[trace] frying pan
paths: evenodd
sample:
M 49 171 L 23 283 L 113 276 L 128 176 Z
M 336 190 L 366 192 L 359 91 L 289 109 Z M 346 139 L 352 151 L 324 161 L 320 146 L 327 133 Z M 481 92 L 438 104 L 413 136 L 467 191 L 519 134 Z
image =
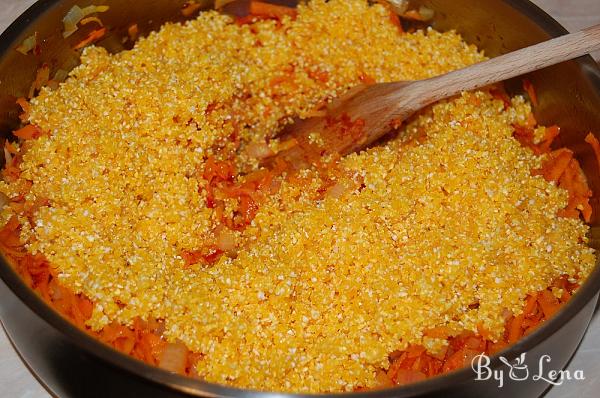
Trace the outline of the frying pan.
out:
M 134 360 L 98 342 L 76 328 L 47 305 L 25 285 L 4 258 L 0 258 L 0 294 L 5 298 L 0 304 L 0 318 L 13 344 L 27 365 L 52 394 L 63 397 L 80 396 L 90 397 L 153 396 L 173 397 L 208 396 L 267 398 L 301 396 L 305 395 L 279 394 L 230 388 L 176 375 Z M 78 64 L 79 56 L 62 37 L 62 18 L 73 5 L 83 7 L 93 3 L 85 0 L 40 0 L 14 22 L 0 38 L 0 132 L 5 139 L 19 124 L 16 98 L 26 95 L 40 65 L 47 63 L 54 70 L 69 70 Z M 588 131 L 600 132 L 600 70 L 591 57 L 587 56 L 528 75 L 537 89 L 539 100 L 536 117 L 541 124 L 559 124 L 562 128 L 558 146 L 567 146 L 575 152 L 594 192 L 600 194 L 600 174 L 592 150 L 583 140 Z M 422 0 L 412 2 L 412 6 L 424 5 L 437 11 L 432 25 L 439 30 L 455 29 L 469 42 L 475 44 L 491 57 L 566 33 L 565 29 L 535 5 L 525 0 L 490 0 L 479 2 L 468 0 Z M 543 355 L 550 355 L 551 361 L 545 368 L 561 369 L 567 364 L 583 337 L 594 311 L 600 286 L 600 267 L 596 267 L 574 297 L 552 318 L 534 332 L 499 354 L 509 362 L 526 352 L 524 365 L 536 370 Z M 415 397 L 420 396 L 461 397 L 539 396 L 549 385 L 542 380 L 516 381 L 506 377 L 502 389 L 495 379 L 475 380 L 475 374 L 469 367 L 448 374 L 410 385 L 387 390 L 341 394 L 356 397 Z M 137 23 L 142 34 L 158 29 L 165 21 L 182 21 L 181 9 L 185 0 L 159 0 L 133 1 L 103 0 L 96 3 L 110 5 L 110 10 L 102 15 L 102 20 L 111 29 L 108 37 L 98 43 L 114 53 L 132 46 L 123 40 L 131 23 Z M 600 211 L 599 196 L 595 194 L 591 201 L 594 211 L 590 236 L 591 247 L 600 248 Z M 41 44 L 41 54 L 25 56 L 14 50 L 22 41 L 37 32 Z M 508 369 L 498 356 L 493 356 L 489 366 L 508 374 Z M 521 84 L 520 79 L 506 83 L 509 93 L 517 93 Z M 278 1 L 291 6 L 295 1 Z M 202 4 L 208 8 L 212 2 L 206 1 Z

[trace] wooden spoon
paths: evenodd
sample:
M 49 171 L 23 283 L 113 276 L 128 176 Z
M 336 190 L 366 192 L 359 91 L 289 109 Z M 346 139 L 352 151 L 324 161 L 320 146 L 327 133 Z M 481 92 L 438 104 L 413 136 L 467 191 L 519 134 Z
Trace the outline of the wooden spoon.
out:
M 286 127 L 280 136 L 283 142 L 287 140 L 291 143 L 290 148 L 281 151 L 266 163 L 271 163 L 280 158 L 298 169 L 303 168 L 328 153 L 335 153 L 343 155 L 360 150 L 373 143 L 421 109 L 437 101 L 448 98 L 462 92 L 479 88 L 581 56 L 600 48 L 600 24 L 578 32 L 566 35 L 525 48 L 449 73 L 425 80 L 374 84 L 355 88 L 332 104 L 323 115 L 298 121 Z

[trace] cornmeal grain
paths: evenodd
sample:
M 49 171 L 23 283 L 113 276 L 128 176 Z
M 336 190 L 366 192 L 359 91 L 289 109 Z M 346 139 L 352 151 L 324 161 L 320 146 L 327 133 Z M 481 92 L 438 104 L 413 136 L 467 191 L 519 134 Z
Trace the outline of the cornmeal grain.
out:
M 222 257 L 215 266 L 186 268 L 180 254 L 202 246 L 216 220 L 206 205 L 205 183 L 198 175 L 209 155 L 233 149 L 232 137 L 239 137 L 242 146 L 271 137 L 293 116 L 306 116 L 322 102 L 340 94 L 367 75 L 381 82 L 431 77 L 485 59 L 454 32 L 439 33 L 430 29 L 402 35 L 390 21 L 385 8 L 362 0 L 315 0 L 300 8 L 297 19 L 237 26 L 230 17 L 207 11 L 185 25 L 169 24 L 138 43 L 133 50 L 111 55 L 99 47 L 85 49 L 81 64 L 56 91 L 45 90 L 33 101 L 30 121 L 51 133 L 34 141 L 23 158 L 21 178 L 34 182 L 26 201 L 49 199 L 50 204 L 37 210 L 32 222 L 24 217 L 22 236 L 30 252 L 42 252 L 58 270 L 62 282 L 96 302 L 90 326 L 98 330 L 113 320 L 127 324 L 136 317 L 165 319 L 167 339 L 183 341 L 190 349 L 204 354 L 196 368 L 199 375 L 209 381 L 262 390 L 328 392 L 376 385 L 375 369 L 388 366 L 388 353 L 416 342 L 437 351 L 445 342 L 422 337 L 425 329 L 443 325 L 459 331 L 482 325 L 496 337 L 503 331 L 502 311 L 507 308 L 519 314 L 525 294 L 547 287 L 553 279 L 563 274 L 585 278 L 595 264 L 592 249 L 587 247 L 586 226 L 580 221 L 555 216 L 567 204 L 567 193 L 530 172 L 542 162 L 512 138 L 513 124 L 524 124 L 531 109 L 520 96 L 508 108 L 485 92 L 469 93 L 436 105 L 413 120 L 399 137 L 383 146 L 342 159 L 337 194 L 314 201 L 320 183 L 315 171 L 305 170 L 306 187 L 287 183 L 262 205 L 255 220 L 240 238 L 244 243 L 236 258 Z M 1 192 L 14 197 L 21 183 L 0 184 Z M 243 156 L 237 161 L 249 169 L 255 165 Z M 10 208 L 3 209 L 4 220 L 11 216 Z M 406 143 L 417 136 L 420 144 Z

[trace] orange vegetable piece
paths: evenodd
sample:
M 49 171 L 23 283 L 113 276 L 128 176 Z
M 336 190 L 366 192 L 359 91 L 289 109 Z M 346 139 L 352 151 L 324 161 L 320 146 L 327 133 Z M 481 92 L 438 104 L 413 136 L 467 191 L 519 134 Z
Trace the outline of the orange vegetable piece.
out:
M 395 376 L 392 380 L 395 384 L 399 385 L 403 385 L 412 383 L 420 381 L 426 379 L 427 376 L 422 372 L 409 369 L 399 369 Z
M 486 329 L 482 323 L 478 323 L 477 327 L 477 331 L 480 336 L 485 340 L 491 340 L 491 336 L 490 332 Z
M 450 356 L 446 361 L 443 366 L 443 372 L 448 372 L 457 369 L 461 368 L 471 363 L 474 357 L 482 353 L 479 351 L 473 350 L 465 347 L 457 351 Z
M 389 15 L 389 19 L 392 24 L 397 27 L 400 33 L 404 33 L 404 29 L 401 22 L 400 17 L 394 10 L 389 3 L 385 2 L 381 4 L 383 5 L 387 8 Z
M 524 308 L 523 313 L 526 317 L 532 315 L 533 315 L 533 311 L 535 310 L 537 303 L 537 294 L 532 294 L 534 295 L 528 295 L 525 307 Z
M 422 15 L 416 10 L 409 10 L 405 12 L 400 16 L 403 18 L 416 21 L 424 21 L 424 19 Z
M 209 182 L 213 182 L 214 180 L 229 181 L 233 181 L 235 173 L 235 166 L 231 162 L 227 161 L 217 161 L 214 156 L 210 156 L 207 160 L 203 174 L 203 178 Z
M 329 80 L 329 73 L 326 71 L 309 71 L 308 74 L 311 79 L 324 83 L 327 83 Z
M 445 326 L 437 326 L 439 327 L 432 328 L 427 330 L 423 332 L 424 335 L 432 338 L 436 338 L 445 339 L 453 335 L 453 331 L 449 328 Z
M 524 89 L 527 93 L 534 107 L 538 107 L 538 99 L 537 94 L 533 85 L 530 80 L 524 79 L 523 82 L 523 87 Z
M 101 26 L 105 26 L 104 25 L 100 19 L 100 18 L 93 16 L 89 16 L 91 17 L 87 17 L 81 20 L 80 23 L 82 26 L 94 22 Z
M 74 49 L 77 50 L 81 49 L 87 46 L 96 42 L 101 39 L 106 35 L 107 31 L 108 30 L 104 27 L 101 28 L 93 31 L 89 33 L 87 37 L 74 46 Z
M 508 333 L 508 343 L 513 344 L 519 340 L 523 335 L 522 325 L 524 320 L 524 315 L 521 314 L 515 317 L 510 321 Z
M 137 40 L 139 33 L 139 28 L 137 24 L 131 24 L 128 28 L 128 33 L 129 39 L 131 42 L 135 42 Z
M 25 126 L 20 129 L 13 132 L 14 133 L 12 134 L 21 139 L 28 140 L 35 139 L 39 138 L 42 134 L 42 132 L 37 126 L 33 125 L 30 124 Z
M 398 28 L 398 29 L 400 33 L 404 33 L 404 30 L 399 17 L 393 10 L 390 10 L 389 14 L 391 23 Z
M 525 126 L 531 129 L 535 128 L 537 124 L 537 121 L 533 113 L 529 113 L 528 116 Z
M 548 290 L 544 290 L 538 294 L 538 302 L 543 311 L 544 315 L 547 319 L 553 316 L 560 308 L 560 304 L 557 298 Z
M 23 97 L 19 97 L 16 102 L 21 108 L 23 112 L 23 113 L 19 115 L 20 120 L 24 123 L 29 119 L 30 109 L 31 111 L 31 106 L 27 100 L 27 99 Z

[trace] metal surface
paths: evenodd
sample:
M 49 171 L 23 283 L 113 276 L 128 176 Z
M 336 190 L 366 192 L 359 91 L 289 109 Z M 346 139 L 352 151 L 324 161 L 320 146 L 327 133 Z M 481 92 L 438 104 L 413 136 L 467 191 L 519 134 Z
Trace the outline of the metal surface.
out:
M 0 266 L 0 275 L 16 296 L 0 304 L 2 318 L 11 337 L 27 361 L 47 382 L 50 388 L 57 392 L 89 383 L 86 390 L 74 391 L 79 395 L 91 396 L 94 392 L 103 395 L 140 395 L 185 396 L 183 394 L 257 397 L 282 395 L 245 391 L 213 385 L 167 373 L 124 356 L 97 342 L 75 328 L 48 307 L 20 281 L 19 277 L 3 262 Z M 2 35 L 0 43 L 0 130 L 6 133 L 17 124 L 15 98 L 25 94 L 40 62 L 48 62 L 58 68 L 68 68 L 76 63 L 77 56 L 60 37 L 62 16 L 73 4 L 86 5 L 92 2 L 69 0 L 42 0 Z M 600 125 L 600 72 L 589 56 L 530 75 L 540 95 L 539 121 L 546 123 L 558 123 L 564 128 L 562 144 L 571 147 L 577 154 L 595 192 L 600 192 L 600 178 L 592 152 L 583 142 L 583 136 Z M 443 29 L 455 28 L 470 41 L 485 49 L 488 54 L 495 55 L 564 33 L 564 29 L 529 2 L 512 0 L 475 3 L 465 0 L 448 1 L 418 1 L 437 10 L 436 28 Z M 598 268 L 564 309 L 544 326 L 503 353 L 507 358 L 513 358 L 526 351 L 529 365 L 534 366 L 542 354 L 551 354 L 555 368 L 563 368 L 579 343 L 592 315 L 600 285 L 600 272 Z M 538 395 L 548 386 L 544 381 L 509 383 L 500 391 L 494 382 L 475 382 L 471 371 L 466 369 L 420 383 L 391 390 L 357 394 L 352 396 L 482 396 L 531 396 Z M 112 51 L 122 50 L 120 37 L 129 22 L 137 22 L 144 31 L 157 28 L 164 21 L 177 18 L 182 1 L 154 0 L 140 3 L 113 1 L 105 1 L 112 9 L 102 17 L 116 34 L 101 43 Z M 45 39 L 41 58 L 25 57 L 13 51 L 14 47 L 35 31 Z M 593 246 L 598 248 L 598 218 L 594 217 L 591 237 Z M 43 342 L 39 336 L 49 335 L 57 336 L 59 343 L 51 344 Z M 596 215 L 600 209 L 596 195 L 592 202 Z M 75 376 L 79 384 L 69 381 L 68 375 Z M 491 365 L 498 367 L 500 363 L 496 357 Z M 515 89 L 521 85 L 515 82 L 508 87 Z M 62 347 L 59 351 L 51 350 L 55 346 Z M 60 363 L 67 363 L 69 367 L 60 367 Z M 60 357 L 71 352 L 72 356 Z

